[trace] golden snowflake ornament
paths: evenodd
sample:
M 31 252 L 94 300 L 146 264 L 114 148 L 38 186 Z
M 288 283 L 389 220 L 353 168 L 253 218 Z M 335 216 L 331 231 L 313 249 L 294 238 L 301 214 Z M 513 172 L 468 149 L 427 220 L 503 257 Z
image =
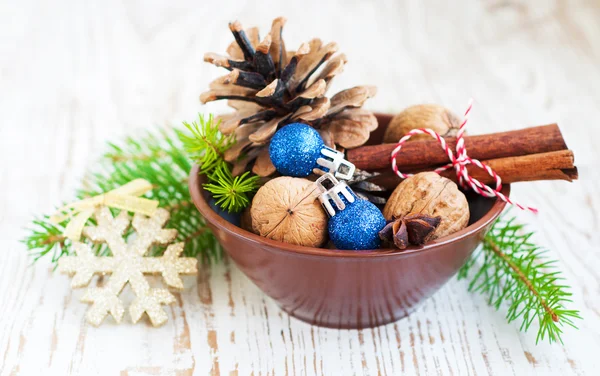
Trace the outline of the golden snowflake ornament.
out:
M 102 287 L 88 288 L 81 301 L 93 304 L 87 313 L 87 321 L 98 327 L 109 313 L 119 324 L 126 310 L 119 296 L 125 286 L 129 283 L 136 297 L 129 307 L 129 312 L 132 320 L 135 324 L 146 312 L 153 326 L 159 326 L 165 323 L 168 317 L 162 306 L 176 302 L 174 296 L 165 288 L 151 288 L 145 276 L 147 274 L 161 274 L 167 286 L 182 289 L 184 284 L 179 275 L 188 275 L 197 273 L 197 259 L 187 257 L 179 257 L 183 251 L 184 243 L 171 244 L 177 236 L 177 229 L 162 229 L 170 217 L 166 209 L 158 209 L 149 217 L 136 213 L 131 221 L 127 211 L 123 209 L 114 219 L 108 207 L 101 207 L 95 211 L 97 226 L 84 227 L 83 235 L 95 243 L 106 243 L 112 252 L 112 256 L 96 256 L 89 245 L 81 242 L 74 242 L 75 256 L 62 257 L 59 261 L 58 271 L 74 276 L 71 284 L 73 288 L 87 287 L 95 274 L 111 274 L 108 282 Z M 168 245 L 162 257 L 145 257 L 152 245 Z M 137 236 L 129 244 L 123 237 L 131 222 Z

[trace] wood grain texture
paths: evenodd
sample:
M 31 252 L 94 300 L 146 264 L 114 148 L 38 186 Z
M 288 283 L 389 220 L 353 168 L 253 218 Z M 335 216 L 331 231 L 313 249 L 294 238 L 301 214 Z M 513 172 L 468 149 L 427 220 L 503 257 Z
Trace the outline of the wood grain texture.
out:
M 1 0 L 0 5 L 0 189 L 0 238 L 4 247 L 0 255 L 0 375 L 206 375 L 416 375 L 598 374 L 600 341 L 600 173 L 598 168 L 600 128 L 596 123 L 600 115 L 600 5 L 596 0 L 551 1 L 481 0 L 454 2 L 406 0 L 346 1 L 125 1 L 90 2 L 71 0 L 50 2 Z M 224 104 L 200 105 L 198 96 L 221 71 L 201 61 L 204 51 L 224 52 L 231 40 L 226 23 L 236 18 L 266 30 L 274 16 L 289 17 L 284 32 L 289 47 L 316 36 L 337 42 L 350 59 L 344 73 L 334 80 L 332 91 L 361 84 L 377 85 L 380 93 L 366 105 L 381 112 L 397 111 L 411 104 L 429 102 L 444 104 L 460 114 L 472 95 L 476 100 L 470 123 L 471 135 L 558 122 L 570 149 L 574 150 L 581 177 L 579 183 L 543 182 L 514 186 L 514 197 L 541 210 L 539 217 L 518 213 L 538 234 L 535 240 L 550 249 L 573 288 L 575 306 L 581 307 L 584 318 L 579 331 L 568 330 L 563 345 L 535 344 L 535 335 L 519 333 L 517 324 L 509 324 L 480 297 L 466 292 L 466 283 L 453 280 L 408 318 L 380 328 L 358 331 L 342 331 L 313 327 L 288 317 L 229 262 L 201 270 L 198 280 L 186 279 L 188 289 L 178 295 L 178 302 L 169 311 L 170 322 L 156 330 L 148 324 L 107 323 L 98 329 L 85 324 L 86 305 L 78 301 L 83 291 L 70 291 L 68 278 L 54 273 L 48 261 L 32 266 L 20 240 L 32 215 L 49 211 L 63 200 L 69 200 L 86 170 L 100 153 L 105 141 L 152 127 L 172 125 L 193 118 L 198 111 L 222 111 Z

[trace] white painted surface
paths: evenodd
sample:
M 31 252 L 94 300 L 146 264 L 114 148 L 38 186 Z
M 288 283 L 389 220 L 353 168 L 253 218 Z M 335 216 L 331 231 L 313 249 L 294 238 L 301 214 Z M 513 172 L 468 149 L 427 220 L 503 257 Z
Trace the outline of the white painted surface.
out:
M 0 236 L 3 246 L 0 256 L 0 374 L 5 375 L 160 375 L 181 374 L 298 375 L 407 374 L 499 375 L 516 374 L 597 374 L 600 345 L 600 197 L 599 193 L 600 126 L 600 4 L 596 1 L 416 1 L 211 1 L 4 1 L 0 1 Z M 272 18 L 283 14 L 290 19 L 284 32 L 289 47 L 316 36 L 337 41 L 350 60 L 345 72 L 335 81 L 334 90 L 361 84 L 377 84 L 380 94 L 367 105 L 378 111 L 396 111 L 418 102 L 437 102 L 462 112 L 470 95 L 477 99 L 470 125 L 473 134 L 558 122 L 570 147 L 575 150 L 581 178 L 578 183 L 546 182 L 517 185 L 513 196 L 542 210 L 540 216 L 520 215 L 538 232 L 537 241 L 550 249 L 573 288 L 574 302 L 585 318 L 579 331 L 568 330 L 562 345 L 535 344 L 535 333 L 520 334 L 516 324 L 507 324 L 502 315 L 487 306 L 483 297 L 466 293 L 466 283 L 451 281 L 409 318 L 387 326 L 361 331 L 341 331 L 312 327 L 286 316 L 233 266 L 226 263 L 203 271 L 197 282 L 187 278 L 188 289 L 179 296 L 179 304 L 169 310 L 170 323 L 156 330 L 148 324 L 91 327 L 83 321 L 87 306 L 79 301 L 82 291 L 70 291 L 68 277 L 54 273 L 46 261 L 33 266 L 19 241 L 32 215 L 47 212 L 63 200 L 69 200 L 85 172 L 108 141 L 147 128 L 193 119 L 198 111 L 221 111 L 222 105 L 200 106 L 198 96 L 212 79 L 223 72 L 201 61 L 204 51 L 223 52 L 231 39 L 226 22 L 235 19 L 267 29 Z

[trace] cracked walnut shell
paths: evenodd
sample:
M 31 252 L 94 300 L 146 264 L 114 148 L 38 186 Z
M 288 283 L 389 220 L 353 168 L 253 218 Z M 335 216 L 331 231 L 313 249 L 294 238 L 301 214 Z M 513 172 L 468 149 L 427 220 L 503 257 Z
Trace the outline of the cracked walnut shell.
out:
M 434 172 L 423 172 L 408 178 L 398 185 L 390 197 L 383 211 L 384 217 L 388 220 L 395 218 L 403 218 L 408 215 L 415 214 L 424 214 L 432 217 L 441 216 L 441 222 L 430 240 L 436 239 L 449 235 L 466 227 L 468 223 L 470 215 L 467 199 L 454 182 Z
M 314 247 L 319 247 L 324 244 L 327 238 L 327 215 L 316 198 L 319 192 L 315 184 L 311 181 L 306 179 L 289 177 L 279 177 L 268 182 L 258 190 L 253 200 L 250 212 L 253 232 L 267 238 L 293 244 Z

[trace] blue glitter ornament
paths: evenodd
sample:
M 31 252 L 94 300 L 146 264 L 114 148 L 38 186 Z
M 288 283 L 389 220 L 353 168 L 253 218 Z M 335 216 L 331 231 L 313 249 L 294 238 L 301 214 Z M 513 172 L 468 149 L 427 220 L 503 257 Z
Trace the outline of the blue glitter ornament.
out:
M 354 165 L 344 159 L 344 154 L 326 146 L 323 140 L 319 134 L 315 129 L 308 125 L 300 123 L 293 123 L 285 126 L 278 130 L 273 137 L 270 143 L 269 150 L 271 161 L 279 173 L 283 175 L 297 177 L 305 177 L 318 170 L 332 173 L 338 178 L 347 180 L 351 178 L 355 169 Z
M 346 250 L 367 250 L 380 248 L 381 243 L 378 232 L 386 225 L 386 221 L 381 212 L 375 205 L 368 201 L 357 198 L 345 182 L 339 182 L 332 174 L 325 174 L 315 182 L 323 194 L 318 197 L 330 217 L 328 224 L 329 235 L 336 248 Z

